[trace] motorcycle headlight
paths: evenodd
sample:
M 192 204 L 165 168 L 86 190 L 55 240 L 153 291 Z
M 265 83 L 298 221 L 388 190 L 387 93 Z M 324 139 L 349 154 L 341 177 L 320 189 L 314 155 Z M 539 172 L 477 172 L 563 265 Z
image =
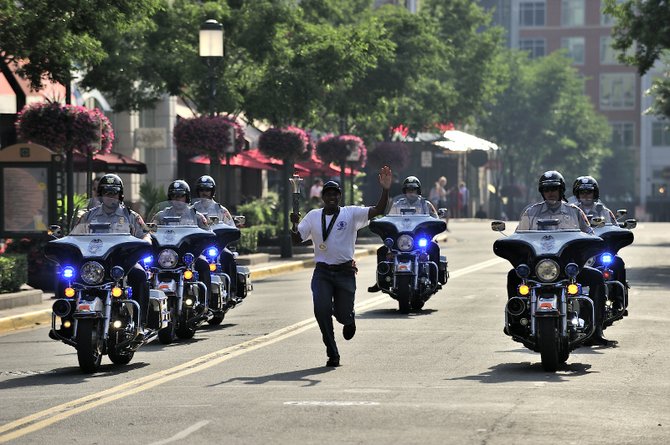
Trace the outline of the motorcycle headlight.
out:
M 103 280 L 105 272 L 104 267 L 99 263 L 94 261 L 90 261 L 85 263 L 80 270 L 80 275 L 83 281 L 90 285 L 100 284 Z
M 573 263 L 569 263 L 565 268 L 566 275 L 571 278 L 573 278 L 577 276 L 579 272 L 579 267 L 577 264 Z
M 404 234 L 398 238 L 396 244 L 397 242 L 398 249 L 402 251 L 408 251 L 412 249 L 413 247 L 413 239 L 410 235 Z
M 165 268 L 170 269 L 174 268 L 178 262 L 178 255 L 174 250 L 170 249 L 163 249 L 159 254 L 158 259 L 158 263 L 161 268 Z
M 115 280 L 120 280 L 125 274 L 125 273 L 122 267 L 118 266 L 114 266 L 111 270 L 110 273 L 111 277 Z
M 558 277 L 559 273 L 559 268 L 558 264 L 554 261 L 549 259 L 544 259 L 539 262 L 536 266 L 535 271 L 537 276 L 541 281 L 548 282 L 554 281 Z

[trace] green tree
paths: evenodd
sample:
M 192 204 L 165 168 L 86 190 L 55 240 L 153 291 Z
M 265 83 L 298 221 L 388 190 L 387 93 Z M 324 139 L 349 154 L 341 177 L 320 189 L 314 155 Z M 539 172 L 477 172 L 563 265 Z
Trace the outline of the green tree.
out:
M 103 44 L 102 36 L 114 29 L 122 33 L 130 29 L 138 35 L 142 34 L 148 24 L 146 18 L 157 6 L 159 0 L 111 0 L 103 2 L 84 2 L 77 0 L 27 0 L 18 2 L 11 0 L 0 0 L 0 52 L 4 63 L 20 62 L 18 73 L 29 81 L 34 89 L 39 89 L 44 78 L 67 85 L 74 70 L 86 70 L 104 60 L 109 54 Z
M 670 48 L 670 3 L 665 1 L 627 0 L 622 2 L 614 0 L 606 0 L 605 12 L 617 19 L 613 32 L 614 42 L 612 47 L 620 51 L 619 59 L 623 62 L 637 67 L 641 76 L 647 73 L 660 59 L 663 63 L 665 73 L 663 77 L 655 79 L 650 92 L 654 97 L 654 103 L 649 111 L 657 115 L 670 118 L 670 72 L 668 60 L 663 58 L 663 54 Z
M 571 65 L 571 61 L 560 53 L 554 53 L 546 57 L 532 60 L 524 53 L 510 51 L 507 56 L 507 86 L 489 107 L 479 122 L 480 131 L 486 137 L 500 145 L 505 171 L 505 184 L 520 184 L 529 192 L 534 192 L 537 178 L 545 170 L 560 170 L 568 182 L 574 177 L 585 174 L 598 175 L 601 160 L 610 154 L 608 146 L 610 130 L 606 119 L 594 110 L 588 97 L 583 94 L 583 82 Z M 533 198 L 527 193 L 522 202 L 526 203 Z

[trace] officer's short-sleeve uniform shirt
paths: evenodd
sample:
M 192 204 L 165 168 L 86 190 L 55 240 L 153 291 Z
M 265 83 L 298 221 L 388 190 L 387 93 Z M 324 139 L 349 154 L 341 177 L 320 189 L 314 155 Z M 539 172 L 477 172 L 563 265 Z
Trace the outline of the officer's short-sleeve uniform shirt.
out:
M 558 230 L 574 229 L 578 229 L 584 232 L 592 234 L 593 231 L 585 215 L 577 206 L 563 202 L 553 210 L 544 201 L 532 205 L 526 208 L 522 214 L 516 230 L 538 230 L 537 222 L 541 219 L 556 219 L 559 221 Z
M 609 208 L 608 208 L 601 202 L 599 201 L 594 203 L 594 205 L 589 208 L 580 203 L 576 205 L 589 217 L 603 217 L 606 224 L 617 224 L 616 218 Z
M 84 222 L 89 224 L 94 223 L 111 223 L 111 232 L 121 232 L 125 231 L 125 227 L 129 227 L 131 235 L 141 238 L 147 233 L 148 229 L 145 223 L 140 215 L 122 205 L 118 206 L 115 211 L 110 213 L 106 212 L 104 206 L 100 205 L 83 214 L 80 222 Z
M 325 242 L 323 241 L 322 218 L 323 209 L 313 209 L 299 222 L 298 231 L 303 241 L 311 239 L 314 245 L 315 262 L 323 262 L 329 264 L 341 264 L 353 260 L 356 240 L 358 230 L 366 226 L 369 222 L 369 207 L 353 206 L 341 207 L 336 220 Z M 335 215 L 326 215 L 325 222 L 327 228 Z
M 209 199 L 204 199 L 198 201 L 194 203 L 194 208 L 199 212 L 208 217 L 212 217 L 214 216 L 218 218 L 220 222 L 231 226 L 235 226 L 235 224 L 231 214 L 225 207 L 213 200 Z

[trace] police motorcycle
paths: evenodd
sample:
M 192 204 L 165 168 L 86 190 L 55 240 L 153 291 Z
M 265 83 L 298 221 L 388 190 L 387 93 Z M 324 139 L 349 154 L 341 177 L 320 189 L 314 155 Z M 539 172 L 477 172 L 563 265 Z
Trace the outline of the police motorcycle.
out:
M 249 267 L 236 265 L 237 252 L 230 252 L 227 248 L 240 239 L 241 234 L 238 226 L 244 225 L 245 221 L 244 216 L 233 216 L 233 225 L 227 224 L 219 220 L 218 216 L 209 215 L 205 212 L 201 212 L 208 218 L 210 228 L 216 237 L 216 243 L 205 252 L 207 258 L 211 260 L 210 265 L 212 289 L 212 300 L 211 304 L 213 315 L 207 322 L 211 325 L 217 325 L 222 322 L 227 312 L 242 302 L 253 288 L 250 277 Z M 210 198 L 199 198 L 196 204 L 202 209 L 213 208 L 219 205 Z
M 205 252 L 209 265 L 215 263 L 218 252 L 215 246 L 216 238 L 213 232 L 199 227 L 195 212 L 190 205 L 179 201 L 165 201 L 158 204 L 151 213 L 151 221 L 148 225 L 151 231 L 153 255 L 145 261 L 144 266 L 150 274 L 150 288 L 162 290 L 167 297 L 170 320 L 168 326 L 158 332 L 158 339 L 163 344 L 171 344 L 176 338 L 189 339 L 193 337 L 197 328 L 216 315 L 211 309 L 206 286 L 195 269 L 195 263 L 201 252 Z M 172 214 L 171 209 L 186 208 L 180 216 Z
M 542 365 L 546 371 L 553 372 L 569 358 L 570 352 L 585 342 L 595 331 L 595 305 L 576 278 L 580 271 L 590 258 L 603 250 L 604 244 L 603 240 L 575 229 L 557 230 L 559 221 L 555 219 L 540 219 L 538 223 L 538 230 L 524 230 L 495 241 L 493 247 L 494 253 L 510 262 L 521 281 L 516 294 L 507 301 L 505 309 L 505 332 L 515 341 L 522 343 L 527 348 L 540 353 Z M 501 221 L 492 221 L 492 230 L 501 232 L 505 230 L 505 223 Z
M 609 326 L 627 315 L 628 299 L 628 283 L 620 280 L 615 268 L 624 266 L 617 260 L 619 250 L 631 244 L 634 240 L 634 234 L 630 231 L 637 226 L 637 221 L 633 219 L 622 220 L 627 213 L 626 209 L 619 209 L 616 213 L 617 223 L 613 224 L 605 221 L 603 217 L 597 217 L 587 214 L 595 234 L 601 238 L 605 244 L 602 251 L 588 260 L 587 265 L 596 268 L 602 272 L 606 287 L 607 298 L 605 308 L 604 326 Z
M 117 223 L 98 223 L 79 220 L 67 236 L 49 242 L 45 247 L 45 256 L 59 265 L 59 287 L 63 290 L 64 298 L 59 298 L 53 303 L 50 337 L 76 348 L 78 361 L 81 370 L 88 373 L 96 371 L 101 364 L 102 356 L 107 355 L 114 364 L 128 364 L 139 347 L 153 339 L 161 329 L 168 325 L 169 318 L 167 298 L 161 290 L 150 289 L 148 323 L 143 333 L 140 324 L 141 316 L 139 303 L 132 299 L 132 289 L 127 283 L 127 275 L 136 263 L 151 255 L 151 242 L 131 236 L 128 220 Z M 61 229 L 57 226 L 51 226 L 53 236 L 60 236 Z
M 398 301 L 399 312 L 405 314 L 423 309 L 424 304 L 448 281 L 447 256 L 439 256 L 439 264 L 430 258 L 429 253 L 434 237 L 446 230 L 446 221 L 423 214 L 416 214 L 416 208 L 400 209 L 400 214 L 390 214 L 374 219 L 370 223 L 370 230 L 381 238 L 388 251 L 383 261 L 378 258 L 376 278 L 377 284 L 382 291 Z M 442 218 L 446 209 L 440 209 L 439 214 Z

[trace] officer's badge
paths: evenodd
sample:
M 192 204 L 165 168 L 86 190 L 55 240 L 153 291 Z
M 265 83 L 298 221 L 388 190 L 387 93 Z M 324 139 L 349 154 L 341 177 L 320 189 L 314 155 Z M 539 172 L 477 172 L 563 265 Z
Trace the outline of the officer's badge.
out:
M 546 251 L 552 251 L 554 247 L 555 243 L 555 239 L 553 236 L 549 235 L 544 235 L 541 239 L 541 245 L 543 250 Z
M 119 225 L 120 223 L 121 225 L 126 224 L 126 222 L 125 217 L 120 217 L 119 221 Z

